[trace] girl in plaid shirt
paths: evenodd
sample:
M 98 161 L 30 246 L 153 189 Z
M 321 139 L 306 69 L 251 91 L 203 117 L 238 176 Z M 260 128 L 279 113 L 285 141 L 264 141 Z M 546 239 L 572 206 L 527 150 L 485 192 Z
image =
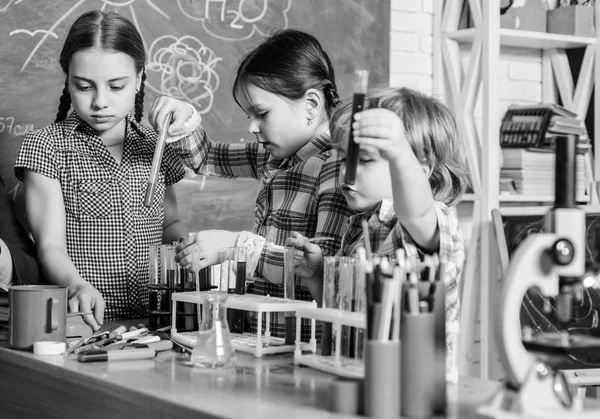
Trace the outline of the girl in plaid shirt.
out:
M 461 228 L 455 215 L 448 207 L 458 200 L 469 184 L 467 168 L 463 152 L 464 147 L 458 135 L 455 119 L 449 110 L 437 100 L 408 88 L 381 88 L 368 92 L 364 111 L 357 114 L 350 128 L 352 102 L 350 98 L 337 107 L 331 118 L 332 141 L 342 158 L 341 177 L 344 171 L 349 129 L 354 130 L 354 139 L 360 146 L 355 185 L 342 185 L 344 195 L 351 208 L 359 212 L 351 217 L 349 229 L 345 233 L 338 255 L 354 256 L 357 248 L 364 243 L 361 224 L 364 219 L 368 221 L 369 241 L 374 255 L 393 258 L 397 249 L 405 249 L 407 259 L 421 258 L 426 254 L 438 253 L 443 268 L 446 291 L 446 320 L 455 324 L 458 320 L 458 301 L 459 282 L 465 257 L 463 238 Z M 317 301 L 322 301 L 323 253 L 321 248 L 299 233 L 293 233 L 286 244 L 297 247 L 298 255 L 303 255 L 295 271 L 312 289 Z
M 69 287 L 69 306 L 71 311 L 93 311 L 93 315 L 85 315 L 84 319 L 95 331 L 107 320 L 129 319 L 147 316 L 148 251 L 150 244 L 169 242 L 188 235 L 188 231 L 179 220 L 175 195 L 172 185 L 185 176 L 184 167 L 170 148 L 166 148 L 152 207 L 146 208 L 143 202 L 157 138 L 153 130 L 140 124 L 143 111 L 145 50 L 140 34 L 129 20 L 115 13 L 92 11 L 79 17 L 70 28 L 60 55 L 60 65 L 67 76 L 55 123 L 45 128 L 30 131 L 23 142 L 15 166 L 15 177 L 25 182 L 26 212 L 38 249 L 38 255 L 49 281 Z M 135 118 L 129 114 L 135 108 Z M 72 104 L 74 112 L 68 114 Z
M 283 259 L 282 246 L 293 230 L 309 237 L 327 237 L 322 249 L 325 254 L 333 254 L 339 248 L 350 210 L 342 194 L 338 178 L 340 163 L 338 156 L 331 148 L 329 137 L 329 115 L 339 101 L 333 68 L 328 55 L 314 37 L 298 30 L 288 29 L 273 34 L 244 58 L 239 66 L 233 88 L 233 97 L 249 118 L 249 132 L 256 137 L 257 142 L 232 144 L 212 142 L 200 125 L 200 118 L 188 104 L 167 97 L 159 98 L 150 113 L 150 122 L 159 130 L 168 113 L 174 114 L 170 129 L 172 145 L 185 163 L 197 173 L 233 178 L 240 177 L 253 178 L 259 181 L 252 231 L 232 232 L 224 230 L 200 231 L 179 245 L 177 258 L 182 266 L 190 268 L 194 257 L 201 258 L 199 268 L 219 263 L 218 249 L 227 246 L 245 246 L 247 250 L 247 273 L 256 279 L 246 292 L 263 295 L 282 296 Z M 271 335 L 283 336 L 283 318 L 276 318 Z M 312 296 L 304 286 L 296 288 L 296 298 L 312 300 Z

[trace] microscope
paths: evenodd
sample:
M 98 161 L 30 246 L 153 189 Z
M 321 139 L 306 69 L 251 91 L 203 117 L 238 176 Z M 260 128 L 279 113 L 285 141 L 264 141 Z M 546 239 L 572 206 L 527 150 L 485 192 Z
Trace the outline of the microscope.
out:
M 495 317 L 495 340 L 506 377 L 499 390 L 487 404 L 479 407 L 476 413 L 477 419 L 537 418 L 541 419 L 600 418 L 600 410 L 585 410 L 580 400 L 573 397 L 569 384 L 561 371 L 552 369 L 552 356 L 564 354 L 573 349 L 600 348 L 597 339 L 568 334 L 565 327 L 564 331 L 523 338 L 519 315 L 524 296 L 530 288 L 537 287 L 545 297 L 556 297 L 557 317 L 565 326 L 575 302 L 581 297 L 585 270 L 586 223 L 584 211 L 575 206 L 575 168 L 577 135 L 566 133 L 555 136 L 556 167 L 555 176 L 555 204 L 545 216 L 545 233 L 531 235 L 523 241 L 513 254 L 504 282 L 499 310 Z

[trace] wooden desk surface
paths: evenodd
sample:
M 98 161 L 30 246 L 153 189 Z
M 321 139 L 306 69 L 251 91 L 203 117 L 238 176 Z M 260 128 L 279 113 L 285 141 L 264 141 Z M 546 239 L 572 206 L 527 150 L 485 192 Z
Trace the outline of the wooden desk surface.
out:
M 40 356 L 10 349 L 7 342 L 0 342 L 0 418 L 14 417 L 73 418 L 89 417 L 114 418 L 124 417 L 165 418 L 315 418 L 344 418 L 327 410 L 329 382 L 335 377 L 306 367 L 294 367 L 292 355 L 279 355 L 258 359 L 248 354 L 237 353 L 237 367 L 229 372 L 206 371 L 194 368 L 189 364 L 189 356 L 172 351 L 162 352 L 153 360 L 78 363 L 74 354 L 66 356 Z M 451 403 L 449 417 L 465 419 L 471 416 L 473 409 L 493 393 L 497 383 L 467 378 L 449 389 Z

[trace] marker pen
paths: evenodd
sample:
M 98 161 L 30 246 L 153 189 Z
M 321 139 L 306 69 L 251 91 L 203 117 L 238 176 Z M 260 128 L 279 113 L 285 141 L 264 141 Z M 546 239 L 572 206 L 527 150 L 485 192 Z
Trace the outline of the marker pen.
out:
M 354 88 L 352 110 L 349 129 L 349 137 L 347 153 L 344 183 L 350 185 L 355 184 L 356 176 L 356 168 L 358 163 L 360 146 L 354 141 L 353 129 L 352 126 L 355 114 L 360 112 L 364 109 L 365 97 L 367 91 L 369 71 L 367 70 L 355 70 L 354 75 Z
M 111 351 L 99 350 L 89 351 L 85 353 L 78 353 L 78 362 L 96 362 L 111 361 L 128 360 L 151 359 L 156 356 L 156 351 L 148 348 L 137 348 L 139 349 L 119 350 Z

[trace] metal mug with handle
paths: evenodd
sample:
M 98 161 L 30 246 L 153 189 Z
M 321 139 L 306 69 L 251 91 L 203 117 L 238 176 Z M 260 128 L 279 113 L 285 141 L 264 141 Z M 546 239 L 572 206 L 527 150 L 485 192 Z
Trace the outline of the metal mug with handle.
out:
M 34 342 L 43 341 L 57 341 L 64 342 L 66 338 L 67 295 L 69 287 L 56 285 L 22 285 L 9 287 L 9 304 L 10 308 L 9 329 L 9 343 L 12 348 L 23 350 L 32 350 Z

